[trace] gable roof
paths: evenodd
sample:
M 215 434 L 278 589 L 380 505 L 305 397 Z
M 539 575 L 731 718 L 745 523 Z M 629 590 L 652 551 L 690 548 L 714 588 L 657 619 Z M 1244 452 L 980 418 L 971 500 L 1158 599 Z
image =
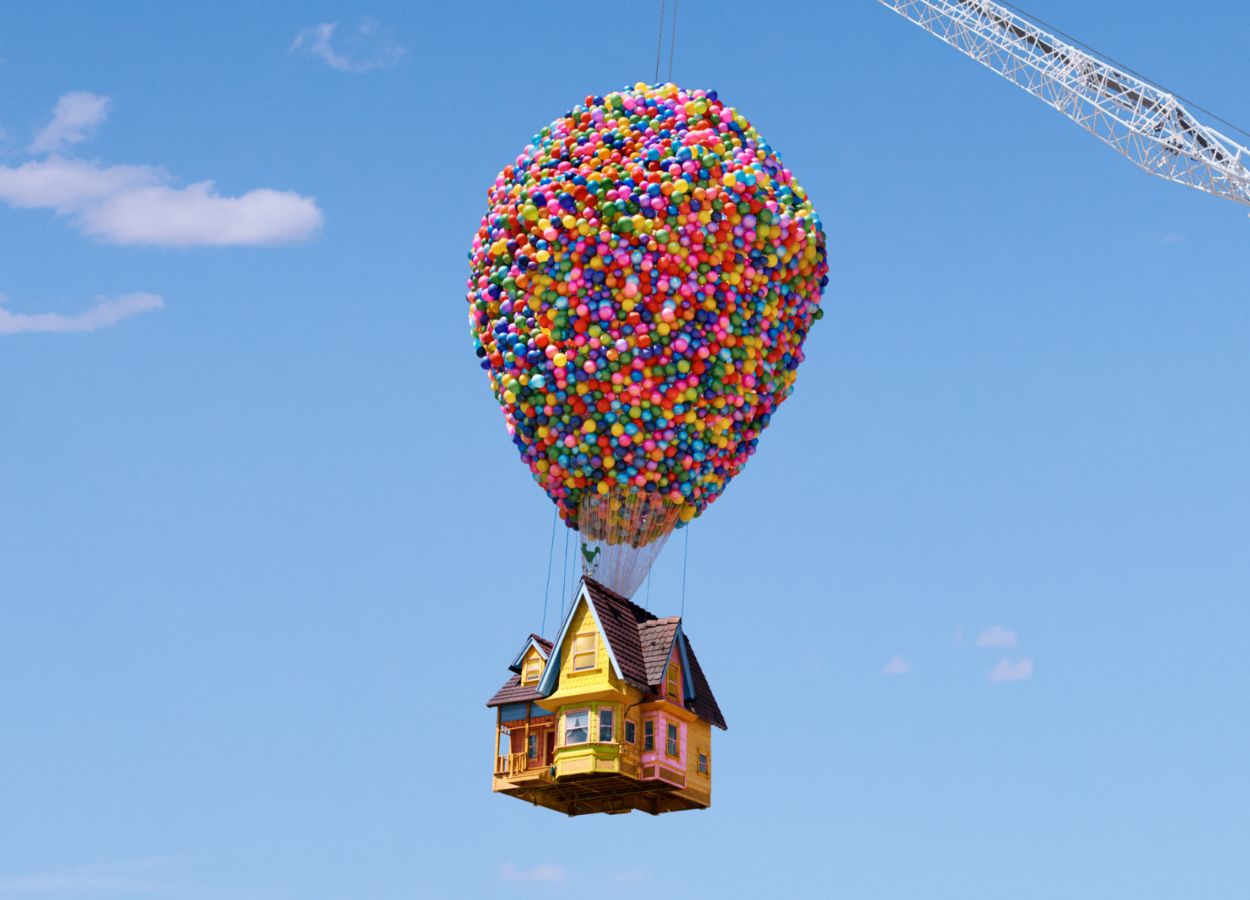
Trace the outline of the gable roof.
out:
M 578 593 L 579 600 L 585 598 L 600 632 L 604 637 L 613 669 L 622 680 L 645 692 L 649 692 L 663 683 L 665 665 L 675 641 L 681 646 L 689 679 L 688 704 L 696 714 L 723 729 L 727 727 L 699 663 L 682 631 L 680 617 L 660 618 L 590 578 L 583 577 Z M 555 651 L 556 664 L 547 666 L 537 687 L 539 695 L 546 696 L 554 691 L 559 669 L 559 654 Z M 575 600 L 552 646 L 561 647 L 578 605 Z
M 685 645 L 688 653 L 689 665 L 694 684 L 695 696 L 692 704 L 694 712 L 702 718 L 718 726 L 723 730 L 727 729 L 723 716 L 689 640 L 685 638 Z
M 553 644 L 536 634 L 531 633 L 509 667 L 513 671 L 519 674 L 521 670 L 521 662 L 530 648 L 534 647 L 544 661 L 549 659 Z
M 538 701 L 543 699 L 536 689 L 538 685 L 532 684 L 520 684 L 520 674 L 512 674 L 505 684 L 495 693 L 487 703 L 487 707 L 495 707 L 513 703 L 532 701 Z
M 486 704 L 489 708 L 510 703 L 532 701 L 542 699 L 535 684 L 521 685 L 521 663 L 531 646 L 536 649 L 545 662 L 549 659 L 553 648 L 551 643 L 540 636 L 531 633 L 519 652 L 515 656 L 509 668 L 514 673 Z
M 678 632 L 680 620 L 677 616 L 644 621 L 637 626 L 649 685 L 657 685 L 663 682 L 666 672 L 666 664 L 670 656 Z

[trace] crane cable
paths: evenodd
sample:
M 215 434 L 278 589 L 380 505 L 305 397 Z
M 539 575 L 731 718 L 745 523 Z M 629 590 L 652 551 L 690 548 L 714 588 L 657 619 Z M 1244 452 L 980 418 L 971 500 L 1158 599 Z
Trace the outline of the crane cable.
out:
M 667 80 L 672 83 L 672 72 L 674 55 L 677 18 L 680 0 L 674 0 L 674 10 L 672 20 L 672 25 L 670 31 L 670 45 L 669 60 Z
M 658 34 L 657 35 L 657 49 L 654 82 L 658 84 L 661 61 L 663 32 L 664 30 L 665 8 L 665 0 L 661 0 L 660 5 Z
M 1087 51 L 1111 64 L 1122 71 L 1173 96 L 1206 115 L 1249 138 L 1250 132 L 1234 123 L 1210 111 L 1191 99 L 1157 82 L 1145 75 L 1120 62 L 1110 55 L 1097 49 L 1041 18 L 1005 0 L 994 0 L 999 4 L 1048 29 L 1054 34 L 1065 39 L 1072 45 Z
M 657 49 L 654 79 L 655 84 L 659 83 L 662 55 L 663 40 L 665 27 L 666 0 L 660 0 L 659 20 L 657 38 Z M 674 7 L 669 34 L 670 39 L 667 78 L 668 82 L 672 82 L 673 61 L 675 45 L 676 26 L 680 0 L 674 0 Z

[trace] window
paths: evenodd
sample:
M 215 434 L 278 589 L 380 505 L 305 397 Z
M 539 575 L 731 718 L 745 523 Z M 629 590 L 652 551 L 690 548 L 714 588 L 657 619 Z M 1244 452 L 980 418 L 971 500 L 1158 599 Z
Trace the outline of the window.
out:
M 636 726 L 635 722 L 627 720 L 624 726 L 624 739 L 626 743 L 633 744 L 636 742 Z
M 644 723 L 643 749 L 646 751 L 652 751 L 655 747 L 655 724 L 654 720 L 646 720 Z
M 709 774 L 709 761 L 707 753 L 701 750 L 698 754 L 698 758 L 697 767 L 698 773 L 705 776 Z
M 540 678 L 542 667 L 542 659 L 534 657 L 525 662 L 524 673 L 522 678 L 522 682 L 527 684 L 537 682 Z
M 679 726 L 670 722 L 667 726 L 667 733 L 666 752 L 668 756 L 676 758 L 679 757 Z
M 600 708 L 598 714 L 599 733 L 597 738 L 601 742 L 612 742 L 614 739 L 614 710 L 611 708 Z
M 527 759 L 537 759 L 538 741 L 538 735 L 534 734 L 529 734 L 527 737 L 527 749 L 526 753 Z
M 668 666 L 667 675 L 667 684 L 666 693 L 668 698 L 674 702 L 680 704 L 682 693 L 680 679 L 680 670 L 678 665 L 674 663 Z
M 573 671 L 579 671 L 594 669 L 596 661 L 596 646 L 594 633 L 578 634 L 574 639 L 573 654 Z
M 564 741 L 565 745 L 584 743 L 588 741 L 588 710 L 580 710 L 571 712 L 565 713 L 565 737 Z

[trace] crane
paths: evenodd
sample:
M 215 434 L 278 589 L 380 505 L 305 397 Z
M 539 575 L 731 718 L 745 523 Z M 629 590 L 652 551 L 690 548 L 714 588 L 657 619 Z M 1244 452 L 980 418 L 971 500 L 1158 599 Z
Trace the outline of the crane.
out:
M 1250 150 L 1203 123 L 1174 94 L 1089 51 L 1064 42 L 1018 11 L 988 0 L 879 0 L 882 4 L 1061 112 L 1150 174 L 1250 206 Z

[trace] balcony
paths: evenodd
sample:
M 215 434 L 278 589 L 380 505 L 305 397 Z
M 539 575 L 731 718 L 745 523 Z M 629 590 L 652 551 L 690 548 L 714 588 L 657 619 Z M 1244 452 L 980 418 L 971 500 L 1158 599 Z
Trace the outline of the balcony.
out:
M 496 755 L 494 771 L 495 789 L 500 790 L 516 786 L 551 780 L 551 765 L 540 760 L 528 758 L 525 752 Z

